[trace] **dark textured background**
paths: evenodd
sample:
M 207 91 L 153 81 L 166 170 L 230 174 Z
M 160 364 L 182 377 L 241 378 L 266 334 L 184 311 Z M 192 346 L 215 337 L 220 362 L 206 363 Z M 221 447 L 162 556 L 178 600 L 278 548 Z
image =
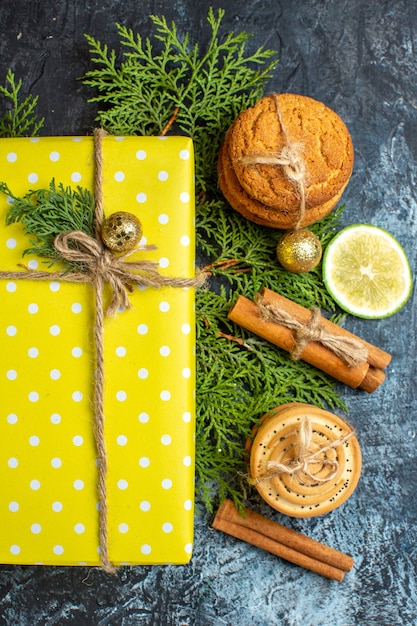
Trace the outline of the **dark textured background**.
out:
M 0 625 L 15 626 L 61 625 L 256 626 L 394 626 L 417 624 L 416 530 L 417 498 L 415 355 L 415 311 L 413 298 L 401 312 L 383 321 L 367 321 L 349 318 L 346 327 L 394 354 L 384 385 L 370 397 L 363 392 L 341 389 L 350 410 L 349 420 L 356 426 L 364 457 L 363 475 L 356 493 L 344 506 L 323 518 L 296 520 L 274 518 L 355 556 L 355 568 L 340 585 L 317 576 L 209 529 L 209 516 L 202 508 L 196 520 L 195 552 L 190 565 L 182 567 L 129 567 L 110 577 L 96 569 L 0 566 Z M 354 173 L 342 200 L 346 201 L 345 224 L 362 221 L 388 228 L 403 243 L 414 271 L 416 264 L 417 88 L 417 3 L 413 0 L 230 0 L 226 2 L 195 0 L 0 0 L 0 81 L 10 66 L 24 82 L 24 89 L 39 95 L 39 112 L 47 118 L 43 134 L 60 135 L 90 133 L 94 125 L 94 107 L 85 102 L 92 93 L 77 79 L 91 67 L 84 33 L 89 33 L 116 48 L 118 44 L 114 23 L 120 22 L 146 35 L 150 33 L 149 14 L 163 15 L 176 21 L 180 33 L 187 32 L 203 46 L 210 33 L 205 19 L 209 5 L 227 9 L 221 32 L 244 30 L 253 34 L 250 46 L 262 45 L 277 50 L 280 61 L 268 90 L 297 92 L 323 101 L 342 117 L 351 131 L 356 155 Z M 267 513 L 259 502 L 258 510 Z

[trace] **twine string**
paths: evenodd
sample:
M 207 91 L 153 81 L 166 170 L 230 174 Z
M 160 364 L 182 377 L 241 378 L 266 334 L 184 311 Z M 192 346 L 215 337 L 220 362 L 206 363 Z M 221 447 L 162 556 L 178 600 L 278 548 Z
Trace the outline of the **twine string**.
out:
M 94 132 L 94 153 L 95 165 L 94 188 L 94 218 L 95 236 L 98 242 L 102 242 L 101 234 L 104 217 L 103 175 L 103 138 L 108 134 L 103 128 L 97 128 Z
M 95 369 L 96 369 L 93 399 L 94 413 L 94 432 L 96 448 L 98 473 L 97 486 L 99 501 L 99 536 L 100 556 L 102 568 L 109 573 L 115 573 L 118 569 L 110 562 L 108 543 L 108 515 L 107 482 L 108 463 L 105 439 L 104 389 L 105 374 L 104 357 L 104 318 L 103 295 L 103 281 L 101 276 L 97 276 L 94 286 L 95 300 L 95 316 L 94 333 L 95 355 Z
M 262 476 L 255 479 L 250 479 L 251 484 L 255 485 L 268 480 L 288 474 L 294 477 L 302 483 L 302 476 L 306 476 L 315 483 L 323 484 L 330 481 L 335 478 L 339 470 L 339 463 L 337 459 L 330 459 L 326 457 L 326 453 L 344 444 L 355 434 L 353 430 L 343 436 L 319 447 L 315 452 L 310 451 L 312 441 L 313 429 L 310 417 L 306 415 L 301 421 L 296 444 L 298 447 L 298 455 L 287 463 L 281 463 L 277 461 L 267 461 L 267 472 Z M 329 472 L 326 476 L 322 478 L 311 472 L 309 468 L 310 464 L 318 464 L 328 466 Z
M 200 273 L 194 278 L 183 278 L 165 277 L 159 274 L 157 262 L 143 260 L 128 262 L 124 260 L 139 250 L 151 250 L 156 246 L 145 246 L 137 248 L 122 255 L 115 256 L 98 240 L 81 231 L 72 231 L 59 234 L 56 238 L 54 244 L 61 257 L 66 260 L 80 264 L 84 267 L 84 272 L 69 272 L 72 282 L 90 282 L 94 284 L 97 276 L 101 276 L 104 283 L 108 283 L 112 290 L 112 298 L 106 310 L 106 316 L 114 316 L 120 308 L 127 309 L 132 308 L 127 292 L 132 292 L 135 285 L 153 287 L 169 286 L 176 287 L 193 287 L 202 285 L 205 278 L 204 273 Z
M 95 164 L 94 193 L 95 193 L 94 218 L 96 241 L 89 238 L 88 242 L 83 240 L 83 232 L 73 233 L 64 233 L 57 236 L 54 243 L 55 247 L 64 259 L 71 260 L 69 253 L 70 249 L 68 244 L 71 239 L 77 241 L 78 234 L 78 247 L 71 251 L 73 256 L 84 256 L 84 259 L 71 259 L 86 263 L 88 268 L 91 268 L 90 258 L 95 258 L 95 272 L 89 272 L 94 289 L 95 297 L 94 340 L 96 370 L 93 399 L 94 403 L 94 431 L 98 468 L 97 488 L 99 500 L 99 534 L 100 556 L 102 568 L 109 573 L 115 573 L 116 569 L 110 561 L 108 549 L 108 517 L 107 494 L 107 454 L 105 441 L 104 386 L 105 377 L 104 362 L 104 321 L 103 288 L 105 276 L 99 271 L 104 269 L 104 265 L 110 266 L 99 261 L 103 249 L 101 237 L 101 229 L 104 217 L 103 204 L 102 173 L 102 140 L 105 135 L 105 130 L 97 129 L 94 134 Z M 120 299 L 119 293 L 116 299 Z M 114 295 L 115 290 L 112 283 Z
M 285 144 L 279 153 L 259 154 L 248 155 L 244 156 L 239 159 L 244 166 L 263 165 L 277 165 L 281 166 L 284 173 L 288 180 L 292 182 L 296 188 L 298 193 L 300 202 L 298 219 L 293 230 L 298 230 L 301 226 L 305 216 L 306 206 L 306 202 L 305 179 L 306 175 L 305 164 L 302 154 L 302 144 L 290 140 L 287 130 L 284 124 L 277 94 L 273 95 L 278 120 L 285 139 Z
M 61 233 L 55 238 L 54 246 L 62 259 L 78 264 L 81 270 L 51 272 L 32 270 L 21 264 L 22 271 L 0 271 L 0 279 L 5 279 L 45 281 L 57 280 L 66 282 L 91 284 L 95 293 L 95 303 L 94 336 L 96 374 L 95 378 L 93 402 L 94 408 L 94 430 L 96 450 L 98 458 L 98 476 L 97 487 L 99 499 L 99 538 L 101 565 L 106 572 L 113 573 L 118 570 L 109 560 L 108 545 L 108 509 L 106 480 L 107 476 L 107 457 L 105 441 L 104 388 L 105 379 L 104 356 L 104 316 L 113 316 L 122 309 L 128 309 L 132 307 L 128 294 L 133 291 L 135 285 L 157 288 L 165 286 L 185 288 L 202 286 L 207 278 L 204 272 L 198 272 L 194 278 L 173 278 L 159 275 L 157 262 L 145 260 L 130 262 L 125 259 L 139 250 L 153 250 L 156 246 L 145 246 L 137 248 L 122 255 L 115 256 L 103 245 L 101 234 L 104 217 L 104 207 L 102 178 L 103 162 L 102 139 L 106 134 L 103 129 L 97 129 L 94 134 L 95 167 L 94 191 L 95 195 L 94 218 L 95 238 L 81 231 L 73 231 Z M 105 284 L 109 284 L 111 289 L 111 301 L 105 310 L 103 292 Z
M 259 293 L 255 300 L 261 318 L 266 321 L 270 321 L 284 326 L 293 332 L 295 344 L 290 354 L 291 358 L 295 361 L 300 359 L 303 351 L 309 342 L 315 342 L 320 343 L 325 347 L 329 349 L 349 367 L 356 367 L 367 362 L 368 354 L 367 348 L 358 340 L 352 337 L 337 335 L 333 333 L 325 326 L 321 322 L 321 316 L 320 309 L 312 307 L 310 319 L 305 323 L 300 322 L 284 310 L 272 304 L 266 304 L 262 302 L 261 297 Z

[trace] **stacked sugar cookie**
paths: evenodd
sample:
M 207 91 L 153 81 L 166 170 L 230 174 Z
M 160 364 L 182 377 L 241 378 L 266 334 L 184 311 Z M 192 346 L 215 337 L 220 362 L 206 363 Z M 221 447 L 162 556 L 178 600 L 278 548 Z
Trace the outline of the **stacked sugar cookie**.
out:
M 231 206 L 249 220 L 262 225 L 286 230 L 314 223 L 329 213 L 339 202 L 352 173 L 354 158 L 353 143 L 347 127 L 338 115 L 322 103 L 309 97 L 293 94 L 274 94 L 264 97 L 255 105 L 241 113 L 228 131 L 219 154 L 218 165 L 219 187 Z M 300 219 L 300 195 L 298 187 L 290 180 L 281 166 L 274 164 L 256 163 L 256 157 L 273 156 L 278 157 L 289 144 L 299 152 L 304 166 L 303 183 L 305 191 L 305 208 Z M 244 161 L 252 155 L 255 162 L 249 165 Z

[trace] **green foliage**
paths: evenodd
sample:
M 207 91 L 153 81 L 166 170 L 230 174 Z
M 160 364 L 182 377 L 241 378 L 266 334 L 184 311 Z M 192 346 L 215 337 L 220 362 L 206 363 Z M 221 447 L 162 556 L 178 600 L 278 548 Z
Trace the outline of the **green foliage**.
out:
M 275 249 L 280 232 L 247 221 L 232 209 L 218 190 L 216 166 L 218 151 L 226 131 L 238 113 L 259 100 L 276 63 L 270 60 L 275 52 L 260 48 L 250 54 L 246 50 L 250 35 L 229 33 L 220 38 L 220 25 L 225 11 L 219 10 L 216 17 L 211 9 L 208 14 L 211 37 L 205 52 L 190 43 L 187 35 L 180 37 L 174 23 L 169 26 L 164 18 L 151 16 L 156 32 L 154 39 L 145 38 L 122 26 L 117 27 L 124 52 L 120 63 L 116 52 L 87 35 L 94 68 L 85 75 L 84 82 L 97 91 L 90 101 L 99 104 L 97 120 L 107 131 L 116 134 L 160 135 L 167 132 L 190 135 L 194 142 L 196 157 L 196 218 L 198 253 L 207 263 L 206 270 L 211 275 L 208 288 L 200 289 L 196 295 L 197 327 L 197 409 L 196 464 L 198 494 L 210 511 L 213 507 L 215 498 L 232 497 L 238 506 L 243 503 L 246 489 L 244 444 L 253 426 L 262 414 L 287 401 L 298 401 L 347 410 L 332 381 L 324 374 L 302 362 L 292 362 L 286 353 L 238 327 L 226 318 L 238 293 L 252 298 L 260 288 L 266 286 L 308 307 L 315 305 L 328 310 L 334 310 L 334 304 L 323 285 L 320 266 L 308 274 L 291 274 L 281 268 L 276 259 Z M 341 208 L 311 228 L 318 235 L 325 246 L 338 223 Z
M 153 42 L 122 26 L 117 27 L 124 53 L 120 64 L 116 52 L 87 35 L 93 62 L 97 66 L 85 75 L 84 82 L 97 91 L 91 100 L 99 105 L 97 120 L 109 133 L 124 135 L 157 135 L 172 132 L 192 136 L 196 157 L 197 240 L 199 255 L 207 261 L 206 271 L 210 274 L 209 287 L 200 289 L 196 295 L 197 327 L 197 411 L 196 462 L 198 494 L 209 510 L 213 508 L 215 498 L 232 497 L 238 506 L 242 505 L 247 490 L 244 445 L 252 427 L 264 413 L 287 401 L 301 401 L 332 409 L 347 410 L 332 381 L 324 374 L 304 363 L 291 361 L 286 353 L 230 322 L 226 317 L 238 294 L 251 298 L 263 287 L 268 287 L 308 307 L 315 305 L 328 310 L 334 310 L 334 304 L 323 285 L 320 266 L 308 274 L 291 274 L 282 269 L 276 260 L 275 249 L 280 232 L 248 222 L 231 208 L 218 190 L 216 168 L 218 150 L 227 129 L 239 113 L 259 99 L 276 63 L 270 60 L 275 52 L 261 48 L 247 54 L 248 33 L 227 33 L 221 40 L 220 25 L 225 11 L 219 10 L 216 17 L 211 9 L 207 15 L 212 36 L 205 52 L 190 43 L 187 35 L 180 37 L 174 23 L 168 25 L 164 17 L 151 16 L 156 32 Z M 80 229 L 92 235 L 94 210 L 92 196 L 84 189 L 72 190 L 52 182 L 49 190 L 31 191 L 22 199 L 17 199 L 3 182 L 0 191 L 13 199 L 8 219 L 9 223 L 21 221 L 33 247 L 26 251 L 55 260 L 53 241 L 58 232 Z M 22 136 L 31 128 L 34 135 L 43 123 L 35 121 L 34 110 L 37 99 L 28 97 L 22 104 L 17 104 L 21 82 L 15 84 L 13 75 L 8 73 L 9 90 L 0 87 L 0 93 L 12 101 L 12 111 L 0 121 L 0 135 Z M 311 228 L 320 238 L 324 248 L 338 224 L 341 208 Z
M 219 10 L 216 17 L 210 8 L 208 19 L 211 30 L 211 38 L 206 51 L 201 54 L 198 44 L 191 46 L 187 34 L 181 40 L 174 22 L 170 26 L 164 17 L 150 16 L 156 30 L 154 43 L 122 25 L 116 25 L 124 51 L 123 61 L 118 65 L 116 52 L 87 35 L 93 62 L 97 67 L 85 75 L 84 82 L 97 90 L 98 94 L 90 99 L 101 107 L 97 119 L 108 132 L 129 135 L 161 135 L 173 114 L 175 118 L 174 127 L 177 133 L 192 137 L 198 149 L 196 153 L 196 184 L 201 191 L 218 184 L 213 175 L 220 142 L 229 125 L 240 111 L 252 104 L 261 96 L 263 85 L 275 66 L 275 62 L 265 63 L 274 55 L 273 51 L 259 49 L 250 54 L 246 54 L 246 44 L 251 35 L 230 33 L 220 42 L 218 32 L 225 11 Z
M 23 81 L 19 80 L 16 84 L 14 73 L 9 69 L 6 76 L 6 87 L 0 85 L 0 94 L 4 103 L 6 111 L 0 119 L 0 137 L 11 137 L 34 136 L 38 134 L 44 123 L 44 119 L 39 117 L 34 113 L 38 102 L 38 96 L 27 95 L 23 100 L 20 93 Z
M 249 298 L 263 287 L 273 289 L 307 307 L 316 306 L 329 310 L 334 309 L 334 302 L 326 290 L 322 280 L 321 264 L 308 273 L 300 274 L 289 273 L 276 261 L 276 247 L 282 231 L 260 226 L 247 220 L 228 206 L 224 199 L 217 198 L 213 201 L 209 201 L 199 207 L 198 213 L 197 230 L 199 247 L 209 259 L 217 259 L 210 268 L 212 275 L 223 279 L 235 290 Z M 338 224 L 343 207 L 342 206 L 309 228 L 319 237 L 324 248 L 333 235 Z
M 55 237 L 60 233 L 69 231 L 80 230 L 92 236 L 94 232 L 94 203 L 92 195 L 88 190 L 78 187 L 74 190 L 69 187 L 64 187 L 61 182 L 57 187 L 53 179 L 48 189 L 30 190 L 21 198 L 14 196 L 6 183 L 0 183 L 0 192 L 6 195 L 12 200 L 11 205 L 6 217 L 7 225 L 19 222 L 23 225 L 25 234 L 30 238 L 31 247 L 25 250 L 24 254 L 35 254 L 43 258 L 47 258 L 49 267 L 62 260 L 54 246 Z M 74 264 L 66 261 L 66 263 L 70 269 L 74 269 Z
M 346 406 L 335 390 L 335 383 L 328 376 L 305 363 L 291 361 L 288 354 L 241 328 L 226 318 L 238 294 L 251 298 L 263 287 L 268 287 L 306 307 L 317 306 L 330 310 L 334 309 L 334 303 L 325 290 L 321 277 L 321 265 L 311 272 L 299 275 L 285 272 L 275 260 L 276 241 L 280 233 L 250 223 L 226 207 L 214 214 L 212 205 L 207 225 L 212 218 L 218 224 L 215 233 L 209 229 L 218 245 L 219 257 L 209 270 L 216 279 L 211 289 L 197 291 L 196 299 L 197 321 L 197 474 L 199 479 L 200 495 L 210 510 L 215 494 L 221 499 L 227 495 L 240 505 L 247 487 L 242 480 L 246 470 L 243 445 L 256 421 L 266 412 L 283 403 L 293 401 L 311 403 L 323 408 L 347 410 Z M 337 223 L 341 208 L 312 228 L 325 244 Z

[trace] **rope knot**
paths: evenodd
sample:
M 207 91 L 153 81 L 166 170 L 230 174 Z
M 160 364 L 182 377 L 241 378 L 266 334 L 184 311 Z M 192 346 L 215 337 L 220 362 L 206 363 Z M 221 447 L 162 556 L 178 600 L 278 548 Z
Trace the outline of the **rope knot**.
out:
M 368 351 L 361 341 L 354 338 L 337 335 L 332 333 L 325 327 L 321 321 L 321 313 L 319 307 L 312 307 L 310 310 L 311 315 L 308 321 L 304 323 L 295 318 L 283 309 L 273 304 L 264 303 L 260 294 L 254 298 L 259 311 L 259 315 L 262 320 L 282 325 L 292 331 L 294 339 L 294 346 L 290 353 L 292 360 L 296 361 L 301 358 L 302 353 L 308 343 L 313 342 L 319 343 L 330 350 L 343 361 L 343 363 L 350 367 L 356 367 L 366 362 L 368 355 Z
M 339 438 L 320 445 L 314 450 L 317 444 L 313 445 L 313 429 L 311 420 L 309 416 L 305 415 L 302 419 L 299 427 L 296 445 L 297 452 L 292 459 L 283 462 L 275 461 L 268 461 L 267 466 L 269 472 L 257 479 L 249 482 L 256 484 L 286 474 L 290 475 L 303 484 L 306 478 L 314 484 L 319 484 L 328 482 L 334 479 L 339 470 L 339 464 L 337 457 L 333 459 L 327 456 L 327 452 L 334 450 L 339 446 L 344 445 L 354 434 L 353 430 Z M 329 471 L 325 477 L 320 477 L 311 466 L 319 464 L 320 468 L 326 466 Z
M 110 275 L 115 264 L 115 258 L 113 254 L 108 250 L 104 246 L 100 255 L 96 260 L 96 265 L 97 271 L 103 275 L 104 280 L 108 280 L 108 276 Z
M 305 164 L 301 154 L 300 145 L 295 143 L 293 144 L 284 146 L 275 162 L 276 164 L 281 165 L 285 174 L 288 179 L 298 184 L 303 183 L 305 176 Z
M 292 353 L 292 360 L 298 360 L 306 345 L 310 342 L 322 342 L 323 338 L 324 328 L 321 323 L 321 311 L 316 307 L 312 307 L 309 321 L 304 325 L 300 325 L 298 328 L 294 329 L 294 335 L 296 346 Z
M 124 256 L 116 257 L 97 239 L 81 231 L 71 231 L 57 235 L 54 244 L 57 251 L 63 259 L 83 265 L 93 284 L 100 288 L 104 283 L 108 283 L 112 290 L 112 299 L 106 311 L 106 316 L 114 316 L 120 308 L 129 309 L 131 305 L 127 292 L 133 291 L 132 282 L 133 278 L 128 265 L 124 260 Z M 137 262 L 135 268 L 139 267 Z

